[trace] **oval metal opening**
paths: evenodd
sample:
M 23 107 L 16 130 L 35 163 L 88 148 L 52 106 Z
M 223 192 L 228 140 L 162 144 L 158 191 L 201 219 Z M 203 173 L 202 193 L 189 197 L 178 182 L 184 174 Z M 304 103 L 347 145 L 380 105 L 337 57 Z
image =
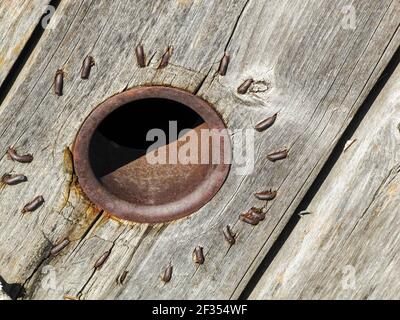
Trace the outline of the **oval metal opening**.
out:
M 231 148 L 229 136 L 221 119 L 211 106 L 199 97 L 185 91 L 174 88 L 153 86 L 136 88 L 111 97 L 96 108 L 85 121 L 78 133 L 74 146 L 74 164 L 80 185 L 89 199 L 101 208 L 120 218 L 138 222 L 153 223 L 170 221 L 191 214 L 207 203 L 218 191 L 224 182 L 228 173 Z

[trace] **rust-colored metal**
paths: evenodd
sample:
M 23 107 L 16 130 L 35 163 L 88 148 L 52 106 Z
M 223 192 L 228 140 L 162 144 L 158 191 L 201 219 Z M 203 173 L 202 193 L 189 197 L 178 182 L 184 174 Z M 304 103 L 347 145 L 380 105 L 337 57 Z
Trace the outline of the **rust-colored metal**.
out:
M 218 71 L 219 75 L 224 76 L 226 75 L 230 60 L 230 56 L 226 53 L 224 53 L 224 55 L 220 62 L 219 68 Z
M 267 159 L 271 161 L 271 162 L 275 162 L 279 160 L 281 160 L 287 158 L 288 154 L 288 153 L 287 149 L 283 149 L 283 150 L 271 153 L 267 155 Z
M 228 225 L 224 227 L 223 232 L 224 237 L 227 242 L 231 245 L 235 244 L 236 240 L 235 238 L 235 234 L 232 231 L 229 225 Z
M 64 71 L 60 69 L 59 68 L 56 72 L 54 79 L 54 91 L 56 95 L 61 96 L 63 95 L 64 77 Z
M 166 50 L 161 59 L 158 69 L 161 69 L 166 67 L 169 63 L 169 61 L 172 55 L 173 49 L 172 45 L 171 47 L 170 45 Z
M 203 247 L 199 246 L 197 246 L 194 250 L 192 254 L 192 258 L 195 264 L 199 265 L 203 264 L 205 260 L 203 251 Z
M 267 129 L 272 126 L 275 122 L 277 117 L 277 113 L 275 113 L 275 114 L 269 117 L 255 125 L 255 130 L 259 132 L 265 131 Z
M 95 61 L 93 57 L 88 55 L 84 60 L 82 65 L 81 72 L 81 78 L 84 79 L 88 79 L 90 75 L 91 69 L 95 64 Z
M 229 136 L 221 119 L 215 111 L 207 102 L 196 96 L 181 89 L 157 86 L 135 88 L 114 96 L 110 98 L 93 110 L 82 126 L 76 138 L 73 151 L 75 170 L 81 187 L 90 200 L 101 208 L 118 218 L 143 223 L 159 223 L 179 219 L 196 211 L 209 202 L 222 186 L 228 174 L 230 166 L 225 160 L 215 164 L 166 164 L 162 165 L 149 163 L 144 155 L 102 177 L 97 177 L 93 170 L 89 153 L 89 149 L 92 138 L 98 127 L 111 113 L 120 107 L 139 100 L 152 98 L 165 99 L 182 104 L 193 110 L 204 120 L 203 124 L 193 129 L 197 134 L 202 129 L 215 129 L 222 141 L 218 150 L 211 150 L 220 154 L 220 158 L 226 160 L 224 141 L 231 148 Z
M 262 209 L 253 207 L 252 208 L 247 211 L 247 212 L 240 214 L 239 219 L 240 217 L 240 220 L 246 223 L 253 225 L 258 225 L 259 222 L 264 220 L 265 218 L 265 214 Z
M 248 91 L 251 85 L 253 84 L 254 80 L 252 79 L 246 79 L 237 89 L 237 93 L 240 94 L 246 94 Z
M 256 198 L 258 198 L 260 200 L 269 201 L 273 200 L 276 196 L 277 195 L 277 191 L 275 190 L 265 190 L 267 191 L 258 192 L 254 194 Z
M 13 186 L 27 181 L 27 177 L 25 175 L 21 174 L 14 174 L 16 175 L 8 174 L 4 174 L 1 180 L 1 182 L 7 185 Z
M 51 255 L 54 256 L 58 255 L 70 242 L 70 240 L 66 238 L 52 248 L 50 252 Z
M 104 263 L 105 263 L 109 256 L 111 252 L 111 250 L 110 250 L 108 251 L 107 251 L 101 255 L 99 259 L 95 262 L 94 268 L 96 269 L 100 269 Z
M 124 270 L 124 272 L 117 277 L 116 282 L 117 284 L 122 285 L 124 282 L 129 272 L 130 271 Z
M 168 283 L 171 280 L 173 271 L 173 267 L 170 263 L 164 270 L 162 274 L 161 275 L 161 279 L 164 283 Z
M 143 46 L 144 45 L 140 44 L 135 48 L 136 57 L 137 59 L 137 63 L 140 68 L 142 68 L 146 67 L 146 59 Z
M 240 216 L 240 220 L 248 224 L 253 225 L 253 226 L 258 225 L 259 221 L 259 220 L 253 217 L 248 215 L 246 212 L 245 214 L 241 214 Z
M 20 155 L 17 152 L 14 148 L 9 147 L 7 151 L 8 156 L 11 160 L 16 161 L 22 163 L 29 163 L 33 161 L 33 156 L 32 154 Z
M 26 204 L 22 210 L 22 213 L 32 212 L 36 210 L 41 206 L 43 205 L 45 201 L 43 197 L 44 196 L 37 196 L 31 201 L 27 204 Z
M 265 214 L 261 208 L 252 207 L 249 211 L 248 214 L 252 217 L 258 220 L 259 221 L 263 221 L 265 218 Z

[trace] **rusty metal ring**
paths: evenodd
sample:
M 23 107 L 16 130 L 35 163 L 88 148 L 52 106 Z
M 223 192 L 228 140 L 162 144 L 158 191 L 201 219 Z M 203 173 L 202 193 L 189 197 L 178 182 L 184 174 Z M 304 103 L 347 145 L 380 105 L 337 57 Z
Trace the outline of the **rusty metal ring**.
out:
M 108 190 L 96 176 L 92 169 L 89 154 L 90 143 L 94 133 L 103 120 L 114 111 L 120 107 L 137 100 L 155 98 L 168 99 L 184 105 L 195 111 L 204 121 L 210 129 L 222 130 L 226 128 L 223 122 L 217 113 L 208 103 L 197 96 L 183 90 L 169 87 L 153 86 L 135 88 L 116 95 L 108 99 L 95 108 L 84 122 L 79 131 L 75 141 L 73 150 L 75 171 L 80 185 L 87 196 L 92 202 L 104 210 L 122 219 L 143 223 L 153 223 L 166 222 L 184 217 L 196 211 L 209 202 L 222 186 L 228 174 L 230 165 L 225 163 L 210 164 L 210 169 L 207 175 L 194 191 L 184 197 L 168 203 L 156 205 L 146 205 L 135 203 L 122 199 Z M 224 136 L 231 148 L 229 135 L 224 131 Z M 222 156 L 224 146 L 221 144 L 220 151 Z

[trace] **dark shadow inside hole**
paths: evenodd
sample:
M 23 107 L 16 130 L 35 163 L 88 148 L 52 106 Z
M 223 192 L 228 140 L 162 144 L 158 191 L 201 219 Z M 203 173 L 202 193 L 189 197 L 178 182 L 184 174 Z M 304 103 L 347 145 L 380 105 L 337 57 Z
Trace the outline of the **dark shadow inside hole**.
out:
M 178 134 L 185 129 L 193 129 L 205 122 L 198 114 L 189 107 L 175 101 L 158 98 L 152 98 L 134 101 L 119 108 L 114 111 L 104 119 L 95 132 L 92 138 L 89 149 L 89 156 L 91 165 L 95 175 L 100 178 L 111 173 L 125 165 L 145 155 L 148 150 L 156 141 L 146 141 L 146 136 L 149 131 L 156 128 L 164 131 L 166 136 L 167 143 L 176 140 L 173 135 L 169 136 L 169 129 L 170 121 L 176 121 Z

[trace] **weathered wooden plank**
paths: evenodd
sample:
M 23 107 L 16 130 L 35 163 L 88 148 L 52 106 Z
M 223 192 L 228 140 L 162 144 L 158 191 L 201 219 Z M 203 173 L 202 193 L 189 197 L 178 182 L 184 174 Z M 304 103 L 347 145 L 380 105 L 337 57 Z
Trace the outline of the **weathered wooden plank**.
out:
M 309 205 L 308 210 L 311 214 L 303 217 L 293 231 L 249 298 L 260 299 L 399 299 L 400 295 L 400 239 L 399 235 L 400 221 L 399 203 L 400 199 L 400 156 L 399 152 L 400 140 L 399 124 L 400 120 L 400 65 L 387 83 L 351 139 L 356 141 L 343 153 L 320 189 Z
M 46 11 L 47 6 L 50 2 L 50 0 L 19 0 L 15 1 L 11 0 L 5 0 L 0 2 L 0 87 L 26 44 L 30 38 L 41 17 Z
M 24 283 L 45 259 L 52 245 L 68 236 L 72 243 L 67 249 L 76 247 L 87 230 L 98 217 L 100 211 L 93 208 L 75 186 L 69 153 L 65 151 L 72 143 L 77 130 L 92 108 L 107 97 L 124 90 L 133 77 L 139 83 L 168 83 L 194 91 L 221 55 L 244 2 L 225 1 L 224 5 L 194 2 L 139 1 L 133 6 L 126 1 L 104 2 L 83 1 L 78 4 L 74 1 L 62 1 L 53 19 L 59 23 L 54 29 L 45 31 L 44 35 L 20 77 L 2 108 L 1 123 L 1 145 L 4 153 L 9 145 L 13 145 L 21 152 L 33 152 L 35 159 L 29 166 L 11 162 L 3 155 L 1 167 L 3 172 L 24 172 L 30 182 L 13 187 L 4 188 L 1 192 L 1 200 L 5 205 L 1 211 L 1 251 L 1 274 L 8 283 Z M 67 73 L 63 98 L 56 98 L 51 90 L 55 71 L 62 67 Z M 96 58 L 96 67 L 92 70 L 90 81 L 79 80 L 79 72 L 82 61 L 89 52 Z M 45 205 L 33 214 L 21 216 L 20 211 L 24 204 L 39 194 L 43 195 L 46 201 Z M 166 46 L 172 43 L 177 46 L 170 66 L 164 70 L 157 71 L 155 67 Z M 139 42 L 143 42 L 151 67 L 138 70 L 134 56 L 134 48 Z M 147 226 L 138 226 L 139 230 L 130 235 L 140 234 Z M 83 271 L 78 271 L 80 278 Z
M 11 299 L 1 288 L 0 291 L 0 300 L 11 300 Z
M 354 30 L 345 29 L 341 23 L 345 1 L 312 1 L 218 1 L 138 1 L 134 6 L 123 1 L 103 2 L 82 1 L 80 5 L 67 1 L 61 3 L 56 14 L 63 14 L 55 32 L 47 31 L 23 72 L 11 95 L 2 108 L 0 122 L 0 144 L 5 150 L 10 145 L 16 145 L 21 152 L 35 152 L 35 161 L 29 165 L 14 164 L 3 157 L 0 164 L 4 171 L 24 171 L 29 177 L 29 184 L 1 190 L 1 244 L 0 248 L 1 274 L 7 281 L 24 283 L 30 298 L 62 298 L 65 294 L 85 298 L 236 298 L 296 207 L 341 134 L 399 44 L 399 1 L 359 1 L 353 5 L 358 16 Z M 93 208 L 76 186 L 65 147 L 71 146 L 77 130 L 92 108 L 109 96 L 130 87 L 146 83 L 171 85 L 196 92 L 214 104 L 229 128 L 251 128 L 254 124 L 280 110 L 276 124 L 266 132 L 255 136 L 255 171 L 246 177 L 234 174 L 239 166 L 233 165 L 231 173 L 222 189 L 210 203 L 189 217 L 172 223 L 154 226 L 120 222 Z M 255 228 L 238 222 L 238 214 L 252 206 L 265 204 L 252 198 L 253 192 L 269 187 L 278 189 L 278 197 L 268 207 L 268 218 Z M 59 98 L 53 95 L 51 85 L 55 71 L 62 66 L 67 72 L 65 95 Z M 23 204 L 39 194 L 45 195 L 46 203 L 39 211 L 21 217 L 18 213 Z M 96 66 L 88 82 L 79 79 L 79 71 L 83 58 L 89 53 L 96 58 Z M 134 48 L 140 41 L 151 59 L 149 68 L 137 69 L 134 59 Z M 250 75 L 262 90 L 241 96 L 236 93 L 236 88 Z M 266 154 L 285 146 L 290 149 L 289 159 L 274 164 L 266 160 Z M 221 228 L 229 223 L 238 234 L 237 243 L 230 248 L 223 240 Z M 67 236 L 72 242 L 55 258 L 46 258 L 51 245 Z M 191 253 L 197 244 L 205 247 L 206 263 L 197 269 L 191 260 Z M 173 45 L 175 49 L 170 66 L 161 70 L 155 70 L 167 45 Z M 228 51 L 232 57 L 227 76 L 221 77 L 215 74 L 224 51 Z M 159 273 L 170 262 L 175 266 L 172 281 L 165 285 L 159 280 Z M 94 263 L 104 252 L 111 249 L 111 256 L 100 270 L 93 270 Z M 127 269 L 128 273 L 123 285 L 116 284 L 115 279 Z

